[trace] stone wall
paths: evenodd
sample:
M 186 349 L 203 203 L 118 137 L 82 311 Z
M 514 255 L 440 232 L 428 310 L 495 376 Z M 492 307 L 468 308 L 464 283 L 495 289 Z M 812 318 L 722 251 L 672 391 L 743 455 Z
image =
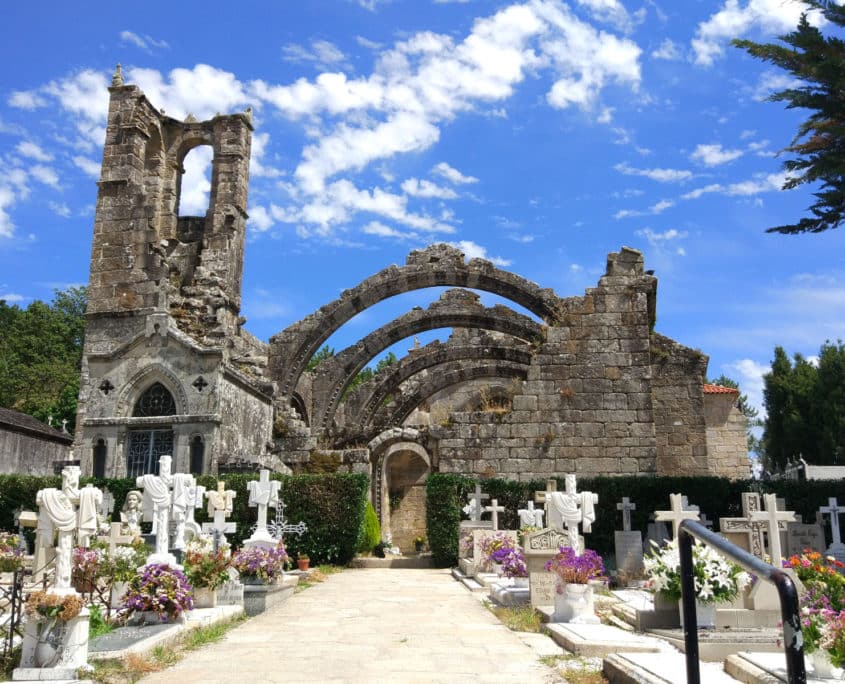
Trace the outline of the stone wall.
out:
M 68 434 L 52 428 L 32 417 L 9 409 L 0 408 L 0 473 L 5 474 L 15 473 L 37 475 L 55 475 L 57 464 L 70 461 L 73 457 L 71 446 L 73 438 Z
M 706 424 L 706 436 L 710 471 L 714 474 L 736 479 L 750 478 L 751 474 L 747 443 L 747 419 L 736 406 L 738 394 L 722 392 L 718 393 L 704 392 L 704 412 Z

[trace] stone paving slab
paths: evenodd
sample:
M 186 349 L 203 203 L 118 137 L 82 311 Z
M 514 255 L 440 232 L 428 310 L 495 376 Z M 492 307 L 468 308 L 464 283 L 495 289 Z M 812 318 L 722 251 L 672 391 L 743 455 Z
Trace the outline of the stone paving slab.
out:
M 733 676 L 746 684 L 779 684 L 787 682 L 785 656 L 782 649 L 779 653 L 744 651 L 729 657 L 725 663 L 725 669 Z M 822 679 L 815 676 L 815 672 L 811 663 L 806 663 L 807 682 L 830 683 L 832 679 Z
M 611 655 L 605 658 L 603 667 L 605 675 L 612 684 L 622 683 L 627 684 L 683 684 L 686 680 L 686 662 L 683 654 L 675 652 L 663 652 L 659 653 L 623 653 Z M 736 684 L 739 680 L 733 678 L 722 669 L 721 664 L 700 662 L 700 681 L 705 684 Z
M 655 638 L 632 633 L 609 625 L 599 624 L 549 623 L 547 627 L 553 639 L 561 646 L 570 652 L 585 656 L 603 656 L 614 653 L 625 652 L 650 652 L 654 653 L 670 649 L 666 644 Z
M 469 592 L 451 578 L 448 570 L 395 569 L 348 569 L 293 596 L 287 603 L 273 608 L 228 632 L 223 640 L 191 653 L 174 667 L 145 677 L 144 683 L 201 682 L 208 684 L 235 682 L 328 682 L 342 684 L 362 682 L 475 682 L 541 684 L 561 681 L 555 671 L 539 662 L 539 654 L 516 633 L 510 631 Z

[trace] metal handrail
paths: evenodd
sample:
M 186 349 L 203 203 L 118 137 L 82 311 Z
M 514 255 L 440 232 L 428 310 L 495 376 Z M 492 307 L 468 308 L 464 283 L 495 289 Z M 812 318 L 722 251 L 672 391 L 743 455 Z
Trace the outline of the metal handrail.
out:
M 806 676 L 797 589 L 790 576 L 782 570 L 766 563 L 693 520 L 685 519 L 679 524 L 678 539 L 680 562 L 682 600 L 687 680 L 687 684 L 700 684 L 699 655 L 692 554 L 693 538 L 714 547 L 721 553 L 757 577 L 757 581 L 766 581 L 775 584 L 779 595 L 783 632 L 783 641 L 786 660 L 787 680 L 789 684 L 806 684 Z

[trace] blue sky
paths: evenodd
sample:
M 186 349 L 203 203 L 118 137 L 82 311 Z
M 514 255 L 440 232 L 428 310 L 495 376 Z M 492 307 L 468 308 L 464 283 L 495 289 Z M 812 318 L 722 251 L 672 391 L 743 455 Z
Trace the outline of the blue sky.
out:
M 759 403 L 760 379 L 777 345 L 812 356 L 826 339 L 845 337 L 844 232 L 802 236 L 766 235 L 765 227 L 798 220 L 812 200 L 810 188 L 782 192 L 781 150 L 806 114 L 762 101 L 772 89 L 786 86 L 785 74 L 728 45 L 733 36 L 768 41 L 794 27 L 802 4 L 788 0 L 593 0 L 505 2 L 412 0 L 310 0 L 306 3 L 150 1 L 129 13 L 118 3 L 15 3 L 5 9 L 0 35 L 0 233 L 0 298 L 25 306 L 34 299 L 50 299 L 54 289 L 87 282 L 93 215 L 110 79 L 116 63 L 169 116 L 205 118 L 253 106 L 255 119 L 243 301 L 248 330 L 265 340 L 363 279 L 430 242 L 448 241 L 567 296 L 582 294 L 603 272 L 607 252 L 625 245 L 640 249 L 659 279 L 657 330 L 710 355 L 710 375 L 729 374 Z M 358 316 L 330 340 L 338 351 L 412 306 L 424 306 L 438 294 L 423 290 L 388 301 Z M 207 207 L 207 160 L 199 149 L 188 156 L 183 205 L 189 215 Z

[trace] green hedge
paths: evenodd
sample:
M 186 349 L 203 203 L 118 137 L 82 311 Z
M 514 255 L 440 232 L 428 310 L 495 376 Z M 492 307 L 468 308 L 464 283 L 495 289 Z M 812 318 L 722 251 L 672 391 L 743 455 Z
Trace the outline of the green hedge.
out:
M 614 532 L 622 528 L 621 513 L 615 508 L 625 495 L 638 506 L 632 513 L 632 529 L 646 533 L 649 515 L 655 511 L 669 509 L 669 494 L 682 493 L 715 524 L 720 517 L 736 517 L 741 515 L 741 493 L 748 491 L 776 494 L 785 499 L 787 508 L 800 514 L 805 522 L 815 522 L 817 508 L 826 504 L 829 496 L 845 503 L 845 480 L 800 482 L 791 480 L 759 481 L 735 481 L 714 477 L 632 477 L 578 477 L 578 489 L 596 492 L 600 498 L 596 508 L 597 518 L 590 533 L 585 535 L 586 546 L 605 556 L 614 554 Z M 427 495 L 427 520 L 429 541 L 436 563 L 446 566 L 457 562 L 459 521 L 468 517 L 461 512 L 475 486 L 475 480 L 461 475 L 434 474 L 429 477 Z M 518 529 L 517 510 L 534 498 L 534 492 L 545 489 L 545 480 L 522 482 L 494 479 L 482 480 L 482 489 L 507 509 L 499 517 L 501 529 Z M 564 477 L 557 477 L 558 489 L 564 490 Z
M 360 474 L 298 475 L 288 476 L 272 473 L 270 478 L 282 481 L 281 495 L 286 506 L 285 514 L 289 523 L 304 521 L 309 529 L 301 538 L 291 534 L 286 537 L 286 544 L 290 554 L 307 553 L 314 564 L 325 563 L 347 564 L 354 556 L 362 526 L 368 489 L 368 477 Z M 0 529 L 15 530 L 15 511 L 19 509 L 36 510 L 35 501 L 38 489 L 61 486 L 61 478 L 57 476 L 0 475 Z M 232 514 L 229 520 L 237 524 L 237 531 L 227 537 L 235 548 L 251 534 L 250 529 L 256 522 L 257 509 L 248 507 L 247 482 L 257 479 L 257 474 L 229 474 L 224 477 L 226 488 L 236 492 Z M 97 487 L 110 489 L 115 499 L 115 510 L 119 511 L 129 490 L 136 488 L 134 479 L 108 479 L 82 478 L 81 486 L 91 482 Z M 217 477 L 208 475 L 197 477 L 198 483 L 209 489 L 216 489 Z M 196 510 L 195 519 L 200 523 L 209 521 L 206 508 Z

